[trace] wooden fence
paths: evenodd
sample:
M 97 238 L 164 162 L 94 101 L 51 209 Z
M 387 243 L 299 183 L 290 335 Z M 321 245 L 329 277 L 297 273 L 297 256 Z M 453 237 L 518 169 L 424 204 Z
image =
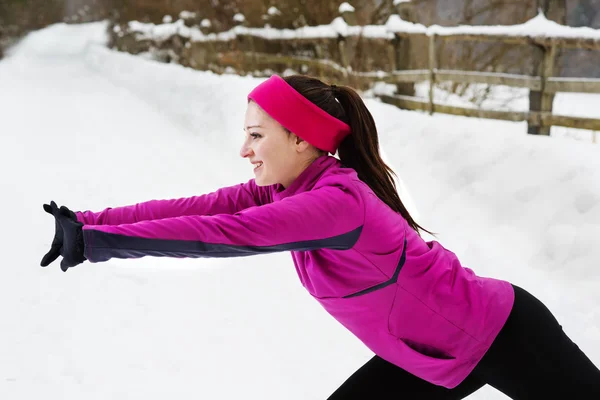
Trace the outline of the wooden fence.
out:
M 319 38 L 305 39 L 279 37 L 271 39 L 259 33 L 260 29 L 246 29 L 233 34 L 204 36 L 200 42 L 180 34 L 176 34 L 183 59 L 182 64 L 201 69 L 223 70 L 223 66 L 237 66 L 244 65 L 249 69 L 278 66 L 302 71 L 308 67 L 322 77 L 340 77 L 347 82 L 371 85 L 378 81 L 396 84 L 429 81 L 429 94 L 427 99 L 406 95 L 380 95 L 382 101 L 406 109 L 473 117 L 517 121 L 527 121 L 530 133 L 548 135 L 551 126 L 557 126 L 600 131 L 600 118 L 595 118 L 558 115 L 552 112 L 552 101 L 555 93 L 562 92 L 600 93 L 600 79 L 584 78 L 563 78 L 553 76 L 557 54 L 560 49 L 577 49 L 600 50 L 600 37 L 545 36 L 541 37 L 500 33 L 484 33 L 457 31 L 448 31 L 438 34 L 430 30 L 413 32 L 393 31 L 393 37 L 384 39 L 387 43 L 382 45 L 379 39 L 379 57 L 386 59 L 386 69 L 379 68 L 376 72 L 356 71 L 350 64 L 349 49 L 345 47 L 349 40 L 361 40 L 363 30 L 353 37 L 340 35 L 336 38 L 326 38 L 334 41 L 334 51 Z M 498 42 L 516 46 L 531 46 L 543 51 L 543 59 L 536 76 L 487 72 L 440 69 L 435 47 L 444 42 L 458 40 L 472 42 Z M 512 111 L 462 107 L 435 103 L 434 98 L 436 83 L 444 81 L 469 84 L 477 83 L 525 88 L 541 97 L 538 105 L 531 103 L 528 111 Z M 419 41 L 428 45 L 428 69 L 402 70 L 397 69 L 399 54 L 407 54 L 402 45 Z M 296 50 L 311 43 L 312 55 L 289 54 L 285 54 L 286 42 L 292 42 Z M 202 55 L 191 61 L 194 46 L 199 46 Z M 337 57 L 325 58 L 323 49 L 328 47 L 327 53 L 337 52 Z M 269 47 L 265 42 L 277 42 L 276 50 L 268 51 Z M 165 47 L 163 37 L 161 47 Z

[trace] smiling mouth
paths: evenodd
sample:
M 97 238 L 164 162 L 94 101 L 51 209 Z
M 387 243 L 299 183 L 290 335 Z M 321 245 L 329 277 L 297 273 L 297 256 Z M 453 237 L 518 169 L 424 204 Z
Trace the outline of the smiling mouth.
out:
M 255 171 L 261 167 L 262 167 L 263 163 L 261 162 L 259 163 L 257 163 L 254 169 L 254 171 Z

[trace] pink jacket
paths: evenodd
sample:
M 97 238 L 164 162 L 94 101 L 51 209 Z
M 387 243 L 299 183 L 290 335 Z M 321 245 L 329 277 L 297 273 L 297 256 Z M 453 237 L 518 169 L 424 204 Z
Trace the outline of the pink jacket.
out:
M 425 242 L 401 217 L 378 198 L 366 184 L 359 180 L 355 170 L 343 167 L 334 157 L 324 156 L 315 161 L 285 190 L 279 185 L 258 188 L 253 180 L 205 195 L 175 200 L 155 200 L 126 207 L 112 208 L 96 213 L 88 211 L 76 213 L 84 227 L 85 255 L 90 262 L 106 261 L 112 258 L 133 258 L 147 256 L 186 257 L 234 257 L 290 250 L 300 281 L 308 292 L 334 317 L 380 357 L 429 382 L 449 388 L 455 387 L 469 374 L 486 352 L 504 324 L 511 310 L 514 299 L 513 287 L 506 281 L 480 277 L 461 265 L 456 256 L 435 241 Z

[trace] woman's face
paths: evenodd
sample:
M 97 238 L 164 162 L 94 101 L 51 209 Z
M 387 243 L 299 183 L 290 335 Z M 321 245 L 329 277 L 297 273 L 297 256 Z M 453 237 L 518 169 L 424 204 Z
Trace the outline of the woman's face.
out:
M 276 184 L 281 184 L 286 187 L 310 164 L 306 162 L 309 151 L 306 151 L 310 145 L 306 142 L 298 139 L 296 135 L 288 132 L 253 101 L 249 101 L 247 108 L 244 121 L 245 140 L 240 151 L 240 156 L 247 158 L 254 166 L 255 183 L 259 186 L 264 186 Z

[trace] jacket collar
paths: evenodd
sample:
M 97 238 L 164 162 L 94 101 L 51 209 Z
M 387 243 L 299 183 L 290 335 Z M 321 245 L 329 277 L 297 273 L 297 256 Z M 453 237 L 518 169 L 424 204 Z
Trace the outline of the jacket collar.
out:
M 309 165 L 286 189 L 281 184 L 275 185 L 273 193 L 273 200 L 278 201 L 290 196 L 307 191 L 311 190 L 324 172 L 331 167 L 337 165 L 341 164 L 339 160 L 334 157 L 327 155 L 325 155 L 318 158 Z

